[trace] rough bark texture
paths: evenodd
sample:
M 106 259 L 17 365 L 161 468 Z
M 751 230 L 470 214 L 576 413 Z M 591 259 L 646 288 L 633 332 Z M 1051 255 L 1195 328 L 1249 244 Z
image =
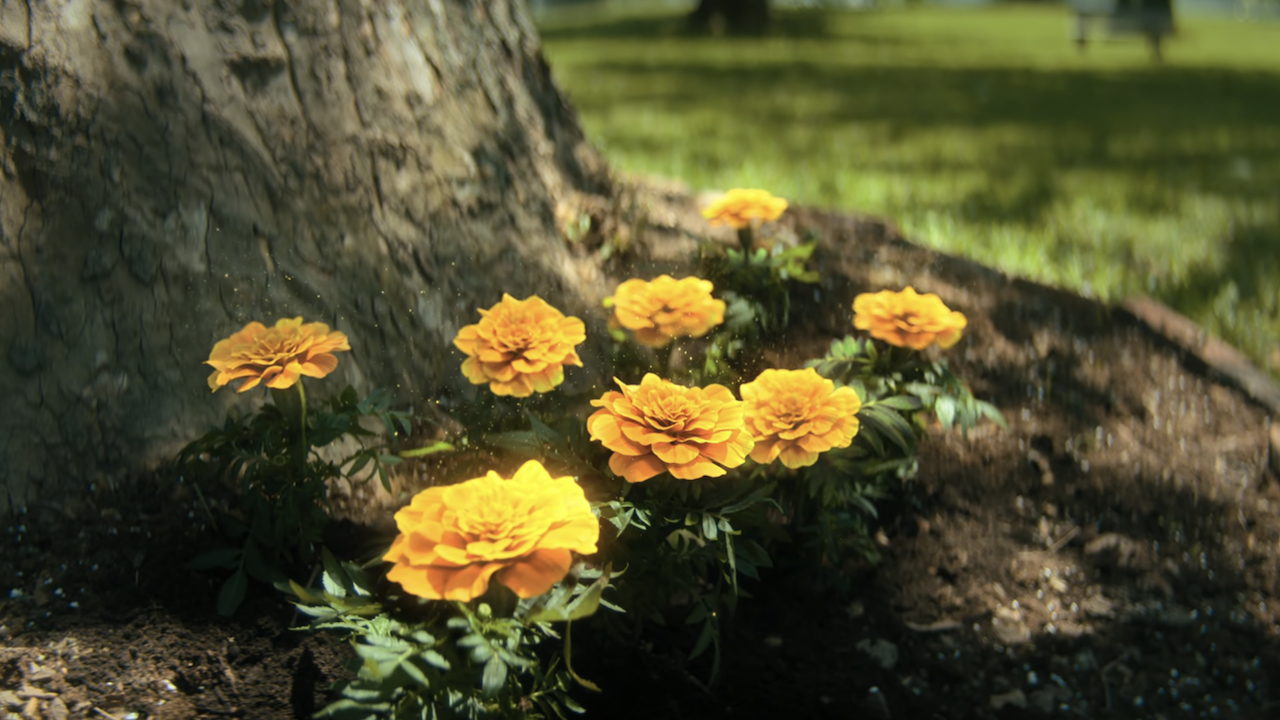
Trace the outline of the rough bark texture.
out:
M 247 408 L 250 400 L 226 390 L 210 396 L 203 364 L 213 343 L 250 321 L 292 316 L 327 322 L 350 335 L 353 352 L 341 355 L 339 371 L 315 391 L 388 386 L 419 408 L 444 394 L 464 398 L 469 391 L 449 343 L 458 329 L 507 292 L 522 297 L 535 292 L 577 315 L 600 294 L 555 231 L 555 204 L 576 193 L 604 191 L 605 171 L 552 83 L 524 0 L 0 0 L 0 398 L 0 513 L 118 479 L 173 452 L 234 406 Z

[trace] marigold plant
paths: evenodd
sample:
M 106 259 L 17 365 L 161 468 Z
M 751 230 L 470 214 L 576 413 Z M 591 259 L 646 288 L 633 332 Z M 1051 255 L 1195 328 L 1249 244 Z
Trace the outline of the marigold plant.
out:
M 596 552 L 600 526 L 581 487 L 570 477 L 552 477 L 539 461 L 525 462 L 508 481 L 495 472 L 451 486 L 431 487 L 417 494 L 409 504 L 394 516 L 400 533 L 383 559 L 394 564 L 387 577 L 409 593 L 423 598 L 467 601 L 486 593 L 491 579 L 509 588 L 524 599 L 545 593 L 567 574 L 572 564 L 572 553 L 589 554 Z
M 727 469 L 741 465 L 754 444 L 744 425 L 744 405 L 724 386 L 713 384 L 704 388 L 678 386 L 649 372 L 637 386 L 617 381 L 622 392 L 610 391 L 590 404 L 600 408 L 587 419 L 589 435 L 614 452 L 609 462 L 610 470 L 632 483 L 642 482 L 664 472 L 681 479 L 723 476 Z
M 858 329 L 868 331 L 872 337 L 896 346 L 920 350 L 934 343 L 945 349 L 957 344 L 968 321 L 962 313 L 949 309 L 936 294 L 918 294 L 910 285 L 900 292 L 884 291 L 857 295 L 853 304 L 854 317 L 853 324 Z
M 713 226 L 723 224 L 736 229 L 748 228 L 755 221 L 774 221 L 789 207 L 785 199 L 773 196 L 768 191 L 757 189 L 732 189 L 703 209 L 702 214 Z
M 463 373 L 472 384 L 488 384 L 494 395 L 526 397 L 535 392 L 549 392 L 564 381 L 564 365 L 583 365 L 574 348 L 586 340 L 585 325 L 580 319 L 566 316 L 536 295 L 520 301 L 505 293 L 501 301 L 488 310 L 481 309 L 482 320 L 478 323 L 461 328 L 453 344 L 468 356 L 462 366 Z
M 610 301 L 614 308 L 614 318 L 619 325 L 634 332 L 637 341 L 649 347 L 662 347 L 677 337 L 700 337 L 724 321 L 726 305 L 724 301 L 712 297 L 713 283 L 692 276 L 678 280 L 663 274 L 651 281 L 631 279 L 619 285 Z
M 848 387 L 836 388 L 832 381 L 822 377 L 812 368 L 802 370 L 766 369 L 753 381 L 742 385 L 740 390 L 745 406 L 745 423 L 756 444 L 749 457 L 758 463 L 767 464 L 779 459 L 788 468 L 806 467 L 815 463 L 820 453 L 831 449 L 848 447 L 860 428 L 856 415 L 861 408 L 861 402 L 856 392 Z
M 337 368 L 337 360 L 333 352 L 350 350 L 347 336 L 343 332 L 333 331 L 324 322 L 303 323 L 302 317 L 279 319 L 271 329 L 258 322 L 251 322 L 238 332 L 216 343 L 205 363 L 215 369 L 208 379 L 208 386 L 214 391 L 236 380 L 246 380 L 238 387 L 237 392 L 245 392 L 261 384 L 277 389 L 289 388 L 296 384 L 301 376 L 322 378 Z

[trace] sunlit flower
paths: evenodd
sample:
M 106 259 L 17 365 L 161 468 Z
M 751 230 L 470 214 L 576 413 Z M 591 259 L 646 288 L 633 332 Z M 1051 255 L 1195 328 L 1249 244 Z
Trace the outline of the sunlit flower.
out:
M 642 482 L 666 471 L 676 478 L 691 479 L 720 476 L 743 463 L 753 444 L 751 437 L 744 427 L 743 404 L 725 387 L 715 384 L 702 388 L 680 386 L 647 373 L 639 385 L 628 385 L 617 380 L 622 392 L 610 391 L 590 403 L 600 408 L 587 419 L 589 435 L 614 452 L 609 464 L 611 470 L 631 483 Z
M 337 360 L 333 352 L 350 350 L 347 336 L 343 332 L 333 331 L 323 322 L 304 323 L 301 317 L 280 320 L 270 329 L 259 322 L 251 322 L 238 332 L 216 343 L 205 363 L 216 369 L 208 378 L 209 387 L 214 391 L 236 380 L 245 379 L 236 391 L 244 392 L 261 384 L 271 388 L 282 389 L 291 387 L 303 376 L 322 378 L 337 368 Z
M 662 347 L 676 337 L 700 337 L 724 321 L 726 302 L 712 297 L 713 283 L 694 277 L 676 280 L 664 274 L 651 281 L 636 279 L 628 280 L 619 285 L 611 299 L 614 309 L 614 317 L 619 325 L 634 332 L 638 342 L 651 347 Z
M 477 324 L 463 327 L 454 340 L 454 345 L 468 356 L 462 366 L 463 373 L 472 384 L 488 384 L 494 395 L 526 397 L 535 392 L 548 392 L 564 381 L 564 365 L 583 365 L 574 348 L 586 340 L 585 325 L 580 319 L 566 316 L 536 295 L 522 301 L 504 293 L 502 301 L 488 310 L 480 310 L 483 319 Z
M 945 350 L 957 343 L 968 322 L 963 314 L 949 309 L 936 294 L 919 294 L 909 286 L 900 292 L 889 291 L 861 294 L 856 297 L 853 304 L 854 317 L 853 324 L 857 329 L 869 331 L 872 337 L 896 346 L 920 350 L 935 342 Z
M 831 449 L 848 447 L 860 428 L 856 415 L 862 405 L 856 392 L 848 387 L 836 388 L 831 380 L 821 377 L 812 367 L 801 370 L 766 369 L 754 381 L 742 385 L 740 390 L 745 406 L 745 423 L 755 442 L 750 458 L 759 463 L 768 464 L 779 458 L 788 469 L 814 465 L 820 453 Z
M 485 593 L 491 580 L 505 585 L 523 599 L 543 594 L 567 574 L 572 564 L 572 553 L 589 554 L 596 552 L 600 526 L 581 487 L 570 477 L 552 477 L 538 461 L 528 461 L 507 481 L 494 472 L 456 485 L 426 488 L 394 516 L 400 533 L 383 559 L 395 564 L 386 576 L 411 594 L 424 598 L 468 601 Z
M 773 196 L 768 191 L 757 189 L 732 189 L 703 209 L 702 214 L 713 225 L 725 224 L 735 229 L 747 228 L 755 221 L 774 221 L 787 209 L 788 204 L 785 199 Z

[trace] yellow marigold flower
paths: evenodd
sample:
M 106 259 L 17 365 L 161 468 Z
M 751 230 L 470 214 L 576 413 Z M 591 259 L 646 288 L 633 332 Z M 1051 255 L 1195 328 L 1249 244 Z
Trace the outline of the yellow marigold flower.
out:
M 853 304 L 855 328 L 869 331 L 871 336 L 896 346 L 920 350 L 935 342 L 945 350 L 958 342 L 967 323 L 966 317 L 960 312 L 950 310 L 935 293 L 919 294 L 909 285 L 901 292 L 885 291 L 857 295 Z
M 523 599 L 543 594 L 568 573 L 572 563 L 571 553 L 590 554 L 596 552 L 600 526 L 581 487 L 570 477 L 553 478 L 538 461 L 528 461 L 507 481 L 494 472 L 459 484 L 425 489 L 394 516 L 400 533 L 383 559 L 395 564 L 386 576 L 412 595 L 425 598 L 468 601 L 485 593 L 491 579 L 505 585 Z
M 713 225 L 725 224 L 735 229 L 739 229 L 750 226 L 753 221 L 774 221 L 789 207 L 785 199 L 773 196 L 768 191 L 757 189 L 732 189 L 703 209 L 702 214 Z
M 463 327 L 454 340 L 454 345 L 468 356 L 462 366 L 463 373 L 472 384 L 488 384 L 493 393 L 500 396 L 528 397 L 534 392 L 549 392 L 564 381 L 564 364 L 583 365 L 574 348 L 586 340 L 585 325 L 580 319 L 566 316 L 536 295 L 522 301 L 504 293 L 502 301 L 487 310 L 481 309 L 482 320 L 477 324 Z
M 853 389 L 846 387 L 836 388 L 831 380 L 821 377 L 812 367 L 801 370 L 766 369 L 754 381 L 742 385 L 740 390 L 745 406 L 745 422 L 756 443 L 749 457 L 758 463 L 767 464 L 779 458 L 787 468 L 805 467 L 815 463 L 820 453 L 835 448 L 847 447 L 859 430 L 859 422 L 856 416 L 861 407 L 861 400 Z
M 664 274 L 651 281 L 632 279 L 621 283 L 610 300 L 614 307 L 614 317 L 621 326 L 634 332 L 638 342 L 651 347 L 662 347 L 674 338 L 683 336 L 700 337 L 724 321 L 725 302 L 712 297 L 713 283 L 693 277 L 676 280 Z
M 753 444 L 751 437 L 744 427 L 743 404 L 724 386 L 714 384 L 703 388 L 679 386 L 650 373 L 636 387 L 617 381 L 622 391 L 610 391 L 590 404 L 601 408 L 587 419 L 589 435 L 614 452 L 609 462 L 610 470 L 632 483 L 642 482 L 666 471 L 676 478 L 691 479 L 720 476 L 743 463 Z
M 316 322 L 304 324 L 301 317 L 280 320 L 270 329 L 259 322 L 251 322 L 238 332 L 216 343 L 205 363 L 216 369 L 208 378 L 209 387 L 214 391 L 235 380 L 246 379 L 236 391 L 244 392 L 262 383 L 271 388 L 282 389 L 291 387 L 303 376 L 322 378 L 337 368 L 337 359 L 330 353 L 350 350 L 347 336 L 343 332 L 331 331 L 327 324 Z

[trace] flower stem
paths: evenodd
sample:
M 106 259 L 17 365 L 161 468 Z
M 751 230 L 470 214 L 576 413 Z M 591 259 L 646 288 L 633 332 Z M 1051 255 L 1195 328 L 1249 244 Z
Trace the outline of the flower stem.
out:
M 307 458 L 309 454 L 309 445 L 307 439 L 307 400 L 303 382 L 299 379 L 295 384 L 298 389 L 300 404 L 300 432 L 301 448 L 300 465 L 305 467 Z
M 752 226 L 748 225 L 737 229 L 737 236 L 746 258 L 750 257 L 753 245 L 753 230 Z

